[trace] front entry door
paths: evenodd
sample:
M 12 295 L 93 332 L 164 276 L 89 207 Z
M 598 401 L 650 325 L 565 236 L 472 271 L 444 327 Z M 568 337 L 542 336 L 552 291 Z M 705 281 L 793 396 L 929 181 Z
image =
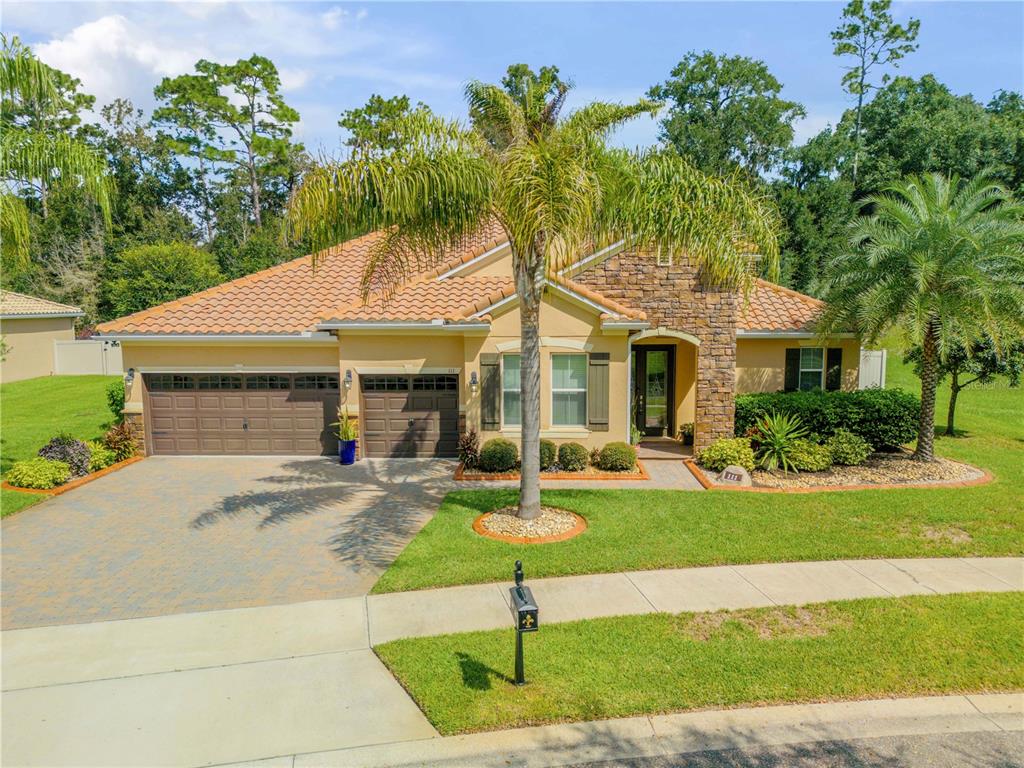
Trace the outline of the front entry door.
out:
M 633 384 L 634 422 L 645 437 L 674 437 L 674 392 L 675 348 L 671 346 L 635 346 L 633 350 Z

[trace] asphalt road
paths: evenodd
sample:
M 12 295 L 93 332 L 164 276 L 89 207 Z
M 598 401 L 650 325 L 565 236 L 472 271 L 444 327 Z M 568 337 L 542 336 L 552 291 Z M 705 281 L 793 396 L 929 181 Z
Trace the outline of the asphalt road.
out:
M 1024 732 L 969 732 L 949 734 L 876 738 L 860 740 L 806 743 L 767 748 L 740 749 L 574 764 L 574 768 L 1024 768 Z

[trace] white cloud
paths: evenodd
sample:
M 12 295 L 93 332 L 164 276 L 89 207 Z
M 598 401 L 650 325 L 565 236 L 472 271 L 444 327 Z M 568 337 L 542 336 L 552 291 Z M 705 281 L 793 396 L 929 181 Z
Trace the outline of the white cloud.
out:
M 806 117 L 802 118 L 794 124 L 794 144 L 799 145 L 803 144 L 829 126 L 835 126 L 838 122 L 840 114 L 833 114 L 809 112 Z
M 282 91 L 287 93 L 303 89 L 309 83 L 313 76 L 312 72 L 308 70 L 288 67 L 281 67 L 279 70 Z

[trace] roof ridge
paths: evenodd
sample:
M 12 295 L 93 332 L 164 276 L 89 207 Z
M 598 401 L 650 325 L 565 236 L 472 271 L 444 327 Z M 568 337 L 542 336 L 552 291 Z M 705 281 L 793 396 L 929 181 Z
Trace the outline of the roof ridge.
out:
M 630 308 L 602 294 L 574 281 L 557 275 L 554 271 L 550 271 L 546 277 L 549 281 L 566 288 L 604 306 L 604 308 L 614 310 L 615 315 L 636 319 L 646 319 L 646 315 L 643 311 Z M 504 288 L 493 291 L 488 295 L 465 306 L 459 310 L 459 315 L 465 318 L 483 311 L 491 307 L 495 304 L 516 294 L 514 282 L 510 276 L 508 280 L 513 284 L 511 292 Z
M 379 234 L 379 231 L 374 231 L 315 252 L 303 255 L 258 271 L 216 285 L 206 289 L 110 320 L 97 325 L 97 330 L 102 331 L 113 323 L 141 319 L 170 309 L 188 305 L 209 297 L 223 293 L 232 288 L 254 282 L 272 273 L 284 272 L 299 265 L 303 261 L 322 255 L 325 257 L 338 255 L 343 248 Z

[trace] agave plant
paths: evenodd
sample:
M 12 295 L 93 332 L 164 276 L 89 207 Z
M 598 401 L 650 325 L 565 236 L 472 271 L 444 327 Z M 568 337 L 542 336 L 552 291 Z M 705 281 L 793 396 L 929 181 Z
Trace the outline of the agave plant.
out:
M 799 417 L 783 413 L 772 412 L 762 416 L 756 426 L 756 440 L 759 445 L 756 455 L 757 463 L 760 468 L 771 471 L 781 468 L 784 473 L 797 470 L 789 457 L 795 442 L 808 434 Z

